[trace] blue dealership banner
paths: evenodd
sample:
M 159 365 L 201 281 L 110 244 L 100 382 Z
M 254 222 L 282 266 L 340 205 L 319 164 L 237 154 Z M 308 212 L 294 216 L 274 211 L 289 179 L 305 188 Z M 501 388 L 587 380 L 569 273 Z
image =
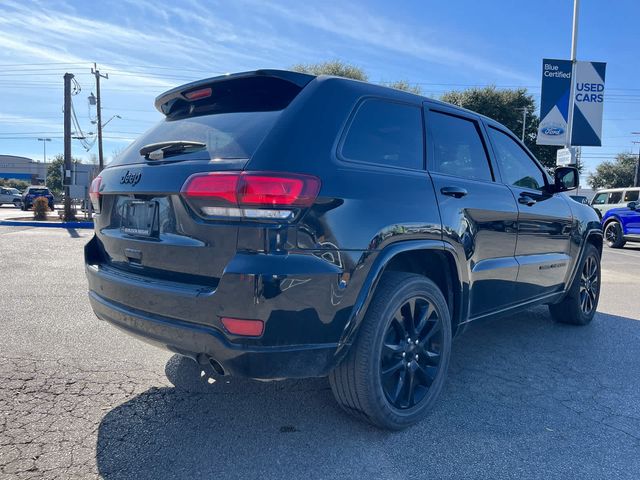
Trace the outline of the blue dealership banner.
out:
M 601 146 L 603 105 L 605 89 L 605 79 L 606 63 L 581 61 L 576 63 L 575 72 L 574 101 L 572 135 L 570 145 L 575 146 Z M 542 145 L 565 145 L 568 128 L 568 109 L 571 92 L 572 72 L 571 60 L 543 59 L 542 85 L 540 115 L 540 122 L 536 143 Z
M 571 87 L 572 64 L 570 60 L 543 59 L 542 85 L 540 115 L 540 121 L 536 143 L 542 145 L 564 145 L 567 133 L 568 109 Z
M 571 145 L 576 146 L 601 146 L 603 108 L 604 100 L 606 63 L 581 61 L 577 62 L 575 71 L 576 81 L 574 93 L 574 108 Z

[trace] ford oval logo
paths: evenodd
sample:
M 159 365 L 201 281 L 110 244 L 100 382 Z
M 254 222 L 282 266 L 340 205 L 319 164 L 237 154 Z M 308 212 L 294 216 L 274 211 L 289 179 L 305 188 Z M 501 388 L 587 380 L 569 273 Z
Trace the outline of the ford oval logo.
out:
M 141 181 L 141 172 L 133 173 L 128 170 L 127 171 L 122 177 L 120 181 L 120 184 L 131 184 L 129 185 L 134 186 Z
M 565 131 L 564 128 L 557 126 L 546 126 L 548 127 L 543 127 L 541 130 L 543 134 L 550 136 L 558 136 L 563 135 Z

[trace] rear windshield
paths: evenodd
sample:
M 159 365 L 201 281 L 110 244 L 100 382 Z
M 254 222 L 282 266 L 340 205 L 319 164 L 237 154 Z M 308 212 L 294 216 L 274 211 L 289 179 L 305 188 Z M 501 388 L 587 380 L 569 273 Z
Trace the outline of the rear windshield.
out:
M 146 160 L 138 153 L 142 147 L 153 143 L 171 141 L 191 141 L 205 143 L 208 148 L 204 150 L 171 157 L 171 159 L 200 159 L 207 160 L 217 158 L 250 158 L 266 135 L 270 131 L 281 111 L 265 111 L 263 112 L 243 112 L 223 113 L 193 117 L 189 117 L 176 120 L 167 119 L 160 122 L 135 141 L 119 156 L 111 162 L 110 166 L 144 162 Z
M 281 78 L 262 76 L 252 76 L 213 82 L 210 86 L 205 85 L 196 88 L 203 90 L 208 90 L 210 94 L 201 99 L 188 101 L 183 97 L 168 99 L 161 107 L 167 117 L 133 143 L 109 165 L 118 165 L 145 162 L 144 158 L 139 154 L 140 149 L 147 145 L 160 142 L 185 141 L 205 143 L 206 149 L 172 156 L 169 160 L 206 160 L 218 158 L 250 158 L 273 126 L 280 114 L 300 92 L 302 87 Z
M 49 190 L 45 188 L 36 188 L 34 189 L 30 189 L 28 193 L 30 194 L 39 195 L 47 195 L 49 194 Z

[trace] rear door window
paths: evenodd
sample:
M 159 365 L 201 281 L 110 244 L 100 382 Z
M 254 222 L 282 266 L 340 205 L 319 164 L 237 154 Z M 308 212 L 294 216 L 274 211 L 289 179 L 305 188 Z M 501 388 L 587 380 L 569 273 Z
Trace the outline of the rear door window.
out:
M 622 198 L 623 192 L 611 192 L 608 201 L 609 204 L 618 204 L 622 202 Z
M 639 193 L 640 193 L 638 190 L 626 190 L 624 198 L 624 202 L 626 202 L 637 201 L 639 197 Z
M 429 133 L 429 137 L 433 144 L 433 154 L 429 162 L 429 171 L 478 180 L 492 181 L 493 179 L 485 147 L 480 134 L 479 127 L 476 121 L 445 113 L 429 110 L 427 117 L 427 126 Z
M 392 167 L 397 167 L 413 169 L 423 169 L 423 133 L 421 107 L 379 99 L 372 98 L 366 100 L 359 106 L 349 126 L 340 151 L 341 157 L 348 161 L 363 162 Z

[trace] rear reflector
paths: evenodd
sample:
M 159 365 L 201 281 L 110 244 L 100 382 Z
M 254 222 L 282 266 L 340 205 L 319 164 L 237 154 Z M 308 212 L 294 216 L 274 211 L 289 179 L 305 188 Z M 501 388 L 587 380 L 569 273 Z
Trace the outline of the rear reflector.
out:
M 232 334 L 244 336 L 251 336 L 256 337 L 261 336 L 264 330 L 264 324 L 262 320 L 251 320 L 241 319 L 222 317 L 221 320 L 226 330 Z
M 100 192 L 99 194 L 101 183 L 101 177 L 97 176 L 91 183 L 89 190 L 89 194 L 92 204 L 93 208 L 96 213 L 100 213 Z
M 312 206 L 317 196 L 320 188 L 319 178 L 307 175 L 285 173 L 229 172 L 214 172 L 193 175 L 186 181 L 181 192 L 191 206 L 204 216 L 221 217 L 236 217 L 249 219 L 288 220 L 295 216 L 295 209 Z

